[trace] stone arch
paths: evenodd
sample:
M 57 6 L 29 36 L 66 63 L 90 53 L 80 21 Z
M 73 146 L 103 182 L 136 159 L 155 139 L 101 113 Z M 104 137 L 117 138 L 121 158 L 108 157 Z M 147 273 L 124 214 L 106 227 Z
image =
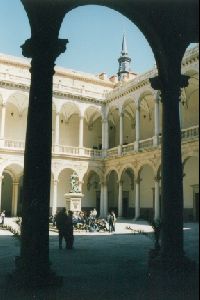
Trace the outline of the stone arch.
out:
M 127 144 L 133 143 L 136 139 L 136 113 L 135 115 L 136 108 L 136 104 L 134 100 L 135 99 L 128 98 L 123 104 L 124 121 L 124 143 Z
M 153 190 L 155 185 L 154 180 L 155 174 L 154 169 L 151 165 L 146 163 L 141 167 L 139 172 L 140 176 L 140 201 L 141 213 L 141 217 L 146 220 L 149 220 L 153 219 L 154 215 L 154 199 Z
M 155 175 L 155 170 L 153 162 L 148 161 L 150 160 L 145 161 L 145 159 L 142 164 L 140 166 L 138 170 L 138 174 L 140 177 L 142 170 L 143 170 L 145 166 L 147 166 L 153 170 L 153 171 Z
M 96 208 L 99 217 L 100 213 L 100 208 L 101 188 L 101 184 L 100 177 L 98 173 L 95 169 L 91 169 L 86 173 L 85 174 L 83 182 L 82 191 L 83 195 L 82 202 L 82 210 L 88 213 L 94 208 Z
M 28 100 L 29 102 L 28 95 L 28 94 L 17 91 L 14 91 L 8 98 L 6 102 L 6 107 L 5 128 L 5 138 L 12 140 L 17 140 L 24 141 L 26 132 L 27 122 Z
M 108 200 L 108 211 L 109 211 L 113 210 L 117 215 L 118 209 L 118 194 L 119 178 L 118 173 L 116 169 L 112 168 L 112 170 L 111 168 L 107 174 L 107 182 Z
M 189 82 L 187 87 L 182 88 L 181 97 L 180 107 L 181 123 L 181 127 L 184 129 L 194 126 L 198 126 L 199 124 L 199 73 L 196 71 L 198 70 L 190 69 L 183 74 L 190 77 Z M 191 115 L 193 116 L 191 119 Z
M 93 106 L 95 105 L 90 105 L 85 109 L 84 116 L 84 146 L 88 148 L 98 149 L 101 150 L 102 148 L 102 120 L 101 107 Z
M 152 138 L 154 135 L 155 129 L 154 131 L 155 125 L 154 127 L 155 121 L 154 111 L 155 103 L 155 93 L 151 90 L 145 90 L 140 96 L 139 100 L 140 114 L 140 124 L 141 140 L 146 140 L 144 139 Z
M 66 200 L 65 195 L 66 193 L 70 193 L 71 189 L 71 186 L 70 177 L 74 172 L 77 173 L 75 169 L 73 167 L 69 166 L 63 166 L 63 167 L 58 174 L 58 186 L 57 191 L 58 189 L 57 204 L 57 209 L 59 210 L 64 207 L 66 207 Z
M 106 182 L 108 178 L 112 172 L 115 172 L 116 174 L 120 174 L 119 173 L 118 169 L 115 167 L 113 166 L 109 168 L 106 170 L 105 176 L 106 180 Z M 119 180 L 119 175 L 118 176 L 118 182 Z
M 122 186 L 122 200 L 121 198 L 122 203 L 117 205 L 121 206 L 121 213 L 120 213 L 123 218 L 128 218 L 126 217 L 133 218 L 134 216 L 135 196 L 135 174 L 133 168 L 130 166 L 126 166 L 125 168 L 124 166 L 122 173 L 121 172 L 120 182 Z
M 78 147 L 79 143 L 79 136 L 80 110 L 77 104 L 72 102 L 67 101 L 67 102 L 63 104 L 60 110 L 60 144 L 62 145 Z
M 2 182 L 1 199 L 1 209 L 3 209 L 7 211 L 6 215 L 9 216 L 16 216 L 20 214 L 21 212 L 22 197 L 23 185 L 22 177 L 23 175 L 23 165 L 18 162 L 7 162 L 1 166 L 2 168 L 2 174 L 3 178 Z
M 104 0 L 90 0 L 92 1 L 85 0 L 85 2 L 75 2 L 77 3 L 72 5 L 72 4 L 67 6 L 65 12 L 65 17 L 67 17 L 67 14 L 73 10 L 74 10 L 79 7 L 89 5 L 105 6 L 109 9 L 113 10 L 116 12 L 121 14 L 137 26 L 146 39 L 152 50 L 157 47 L 160 46 L 160 38 L 155 29 L 153 25 L 145 20 L 141 16 L 144 8 L 140 7 L 138 10 L 137 4 L 135 8 L 130 11 L 130 9 L 125 9 L 125 5 L 124 8 L 120 3 L 108 2 L 106 4 Z M 132 5 L 134 6 L 134 2 Z M 153 40 L 152 38 L 153 35 Z
M 119 123 L 120 125 L 119 119 L 120 115 L 119 114 L 119 109 L 117 105 L 116 104 L 109 107 L 108 116 L 108 121 L 109 139 L 109 148 L 113 148 L 118 146 L 119 144 Z

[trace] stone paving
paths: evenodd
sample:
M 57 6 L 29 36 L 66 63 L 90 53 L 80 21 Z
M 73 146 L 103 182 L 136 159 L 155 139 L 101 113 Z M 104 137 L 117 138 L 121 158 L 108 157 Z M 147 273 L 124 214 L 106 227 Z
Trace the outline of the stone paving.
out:
M 121 221 L 116 224 L 116 234 L 102 233 L 75 233 L 75 249 L 71 251 L 58 249 L 58 238 L 57 233 L 50 232 L 50 256 L 52 264 L 52 268 L 59 275 L 63 276 L 64 282 L 63 286 L 59 288 L 36 289 L 31 291 L 22 289 L 15 290 L 6 279 L 6 274 L 11 273 L 14 267 L 14 257 L 19 254 L 19 240 L 11 235 L 8 231 L 0 230 L 0 300 L 29 300 L 33 299 L 40 300 L 123 300 L 175 300 L 198 299 L 194 292 L 187 296 L 171 296 L 166 299 L 165 294 L 157 296 L 153 296 L 149 288 L 147 272 L 148 270 L 148 252 L 153 246 L 152 233 L 152 229 L 146 222 L 140 222 L 135 224 L 131 221 L 127 222 Z M 185 239 L 185 249 L 187 256 L 199 263 L 199 254 L 198 236 L 199 228 L 198 224 L 191 224 L 187 223 L 184 231 Z M 131 233 L 127 228 L 129 226 L 137 231 L 148 232 L 148 235 Z

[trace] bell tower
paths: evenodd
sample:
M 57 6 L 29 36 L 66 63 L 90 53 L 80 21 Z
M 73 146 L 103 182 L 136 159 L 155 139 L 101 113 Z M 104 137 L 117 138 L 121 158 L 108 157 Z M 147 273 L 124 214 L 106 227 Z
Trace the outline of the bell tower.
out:
M 125 34 L 123 35 L 122 48 L 121 55 L 119 59 L 118 58 L 119 65 L 118 76 L 118 80 L 121 81 L 130 73 L 130 67 L 131 59 L 128 55 L 128 52 L 126 39 Z

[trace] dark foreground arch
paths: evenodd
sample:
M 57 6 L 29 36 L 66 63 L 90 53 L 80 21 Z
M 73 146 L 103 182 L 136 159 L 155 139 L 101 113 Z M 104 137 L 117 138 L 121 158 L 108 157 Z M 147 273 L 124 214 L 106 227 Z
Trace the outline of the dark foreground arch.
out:
M 161 91 L 163 104 L 162 173 L 162 236 L 161 257 L 167 258 L 166 263 L 181 262 L 184 255 L 183 246 L 183 196 L 181 150 L 181 137 L 179 117 L 179 102 L 180 88 L 187 85 L 188 77 L 181 75 L 181 61 L 187 46 L 192 42 L 198 42 L 198 0 L 168 0 L 164 1 L 152 0 L 125 0 L 121 1 L 115 0 L 21 0 L 27 13 L 31 28 L 31 37 L 22 47 L 24 56 L 32 58 L 31 82 L 24 164 L 24 191 L 21 253 L 16 270 L 27 284 L 46 284 L 52 280 L 49 259 L 48 221 L 50 190 L 51 166 L 52 113 L 52 81 L 56 57 L 66 49 L 67 40 L 58 39 L 61 25 L 66 13 L 79 6 L 93 4 L 106 6 L 119 12 L 135 23 L 145 36 L 153 51 L 157 63 L 159 76 L 150 80 L 153 88 Z

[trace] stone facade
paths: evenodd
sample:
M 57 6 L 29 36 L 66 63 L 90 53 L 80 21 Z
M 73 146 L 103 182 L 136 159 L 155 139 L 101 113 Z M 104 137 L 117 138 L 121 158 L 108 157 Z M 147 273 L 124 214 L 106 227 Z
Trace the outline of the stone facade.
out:
M 161 161 L 162 117 L 162 101 L 159 94 L 152 89 L 148 79 L 157 76 L 157 69 L 155 68 L 144 74 L 138 75 L 133 79 L 129 76 L 122 81 L 117 81 L 115 77 L 107 78 L 106 74 L 100 74 L 96 76 L 57 67 L 54 77 L 52 106 L 53 104 L 52 157 L 52 170 L 50 212 L 55 214 L 57 210 L 65 205 L 65 194 L 70 192 L 70 177 L 73 172 L 78 173 L 80 190 L 84 196 L 82 200 L 82 210 L 89 210 L 96 207 L 101 216 L 105 216 L 109 209 L 114 209 L 119 217 L 138 218 L 158 218 L 160 214 L 160 189 L 162 175 L 160 171 Z M 23 158 L 25 143 L 27 111 L 29 99 L 30 77 L 30 61 L 0 54 L 0 196 L 0 210 L 6 209 L 8 215 L 20 215 L 23 189 L 23 170 L 24 162 Z M 199 158 L 199 118 L 198 77 L 199 49 L 196 47 L 187 51 L 182 62 L 182 73 L 190 76 L 189 86 L 182 90 L 180 105 L 180 119 L 182 131 L 182 150 L 184 193 L 184 208 L 185 220 L 198 220 L 199 192 L 198 162 Z

